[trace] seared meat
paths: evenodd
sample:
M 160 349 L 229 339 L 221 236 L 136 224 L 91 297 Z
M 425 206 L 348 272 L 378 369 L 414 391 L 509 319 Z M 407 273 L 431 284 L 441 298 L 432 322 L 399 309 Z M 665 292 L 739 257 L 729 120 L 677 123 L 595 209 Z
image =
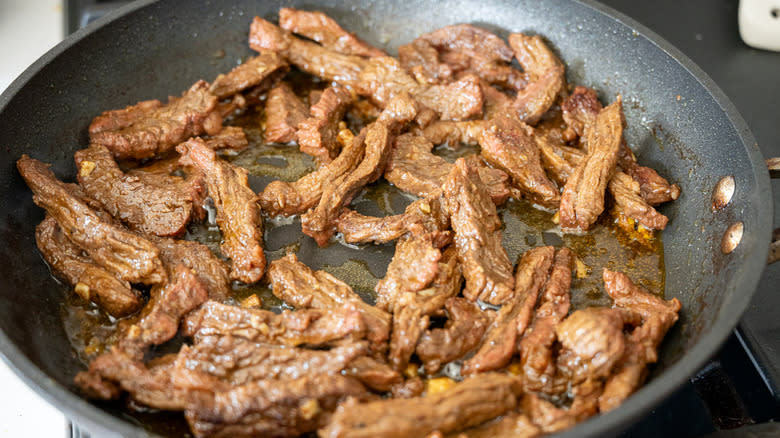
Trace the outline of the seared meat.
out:
M 206 288 L 210 299 L 221 301 L 227 299 L 231 292 L 230 285 L 229 268 L 226 263 L 214 255 L 209 248 L 195 241 L 180 240 L 168 238 L 158 238 L 150 237 L 150 240 L 160 249 L 160 258 L 167 270 L 169 277 L 173 278 L 177 265 L 182 265 L 194 271 L 197 276 Z
M 193 200 L 183 180 L 178 179 L 179 184 L 170 184 L 172 178 L 163 178 L 145 177 L 141 174 L 131 175 L 125 174 L 118 166 L 109 150 L 104 145 L 92 144 L 89 148 L 77 151 L 75 155 L 79 183 L 88 196 L 99 202 L 104 210 L 132 228 L 143 233 L 164 236 L 178 235 L 184 232 L 193 212 Z
M 512 106 L 518 117 L 528 124 L 535 124 L 552 105 L 559 94 L 564 91 L 566 87 L 564 66 L 556 56 L 538 35 L 532 36 L 516 33 L 509 36 L 508 41 L 513 50 L 518 61 L 528 75 L 530 81 L 526 87 L 518 92 Z
M 402 67 L 420 83 L 438 84 L 448 82 L 452 79 L 453 73 L 452 68 L 439 60 L 439 53 L 437 49 L 427 41 L 418 37 L 410 43 L 398 47 L 398 58 Z
M 431 124 L 422 131 L 422 135 L 429 141 L 435 145 L 446 144 L 452 149 L 457 149 L 462 144 L 473 145 L 477 145 L 484 129 L 486 125 L 486 121 L 482 120 L 472 120 L 470 121 L 438 121 Z
M 378 244 L 385 243 L 398 239 L 408 232 L 419 231 L 419 227 L 428 232 L 444 234 L 449 226 L 449 217 L 439 198 L 417 200 L 410 204 L 402 214 L 384 217 L 372 217 L 363 215 L 346 208 L 338 220 L 337 231 L 343 234 L 344 240 L 349 243 L 364 243 L 373 242 Z
M 95 302 L 99 307 L 111 315 L 117 318 L 123 317 L 133 313 L 141 307 L 142 302 L 140 293 L 132 288 L 129 282 L 120 280 L 104 268 L 98 265 L 82 252 L 80 248 L 68 239 L 54 218 L 48 216 L 36 228 L 36 240 L 38 248 L 46 261 L 57 276 L 62 278 L 74 287 L 74 292 L 86 300 Z
M 466 298 L 473 300 L 479 299 L 492 304 L 502 304 L 513 295 L 514 280 L 512 276 L 512 265 L 501 243 L 501 222 L 485 187 L 474 168 L 468 165 L 464 159 L 458 159 L 448 177 L 443 189 L 449 208 L 458 256 L 466 283 L 463 293 Z
M 268 273 L 274 295 L 298 309 L 308 308 L 321 309 L 332 309 L 347 303 L 353 304 L 361 314 L 366 326 L 368 339 L 375 343 L 382 343 L 389 338 L 391 316 L 382 310 L 366 303 L 354 292 L 350 286 L 324 271 L 314 271 L 299 261 L 294 254 L 290 254 L 271 263 Z
M 216 134 L 204 138 L 206 145 L 211 148 L 216 150 L 225 149 L 229 149 L 233 151 L 239 151 L 245 149 L 248 145 L 248 141 L 242 128 L 237 126 L 223 126 L 221 130 Z
M 387 392 L 396 385 L 403 382 L 403 377 L 385 363 L 372 358 L 368 356 L 361 356 L 352 361 L 344 371 L 344 375 L 355 377 L 368 387 L 374 390 L 382 392 Z
M 205 145 L 201 139 L 193 139 L 180 145 L 176 150 L 182 155 L 180 160 L 182 164 L 196 167 L 204 174 L 208 192 L 214 203 L 217 213 L 217 223 L 222 232 L 223 242 L 220 250 L 231 259 L 231 278 L 247 283 L 253 283 L 259 280 L 264 273 L 266 261 L 262 246 L 263 226 L 259 208 L 255 201 L 257 196 L 248 186 L 247 171 L 217 158 L 216 153 Z
M 569 312 L 571 275 L 574 263 L 574 255 L 570 249 L 564 247 L 556 253 L 550 275 L 540 299 L 533 321 L 519 341 L 518 350 L 520 351 L 524 385 L 526 390 L 548 392 L 552 392 L 552 382 L 555 371 L 555 364 L 553 358 L 553 344 L 555 340 L 555 326 L 563 320 Z
M 284 75 L 289 69 L 287 62 L 275 52 L 263 52 L 260 55 L 250 58 L 226 74 L 220 74 L 214 81 L 209 89 L 211 93 L 221 100 L 248 89 L 260 85 L 263 81 L 268 80 L 272 82 L 276 79 Z
M 482 89 L 478 78 L 473 75 L 467 75 L 457 81 L 444 85 L 435 85 L 422 89 L 414 93 L 414 97 L 422 104 L 438 113 L 441 120 L 466 120 L 471 118 L 478 117 L 482 114 L 483 98 Z
M 486 334 L 477 353 L 471 358 L 464 362 L 461 373 L 465 375 L 496 370 L 507 365 L 517 349 L 517 340 L 521 338 L 531 319 L 539 292 L 546 283 L 554 259 L 555 251 L 552 246 L 533 248 L 524 253 L 517 267 L 515 278 L 515 293 L 501 308 L 497 313 Z
M 163 105 L 158 101 L 145 101 L 121 110 L 107 111 L 95 118 L 89 128 L 90 142 L 105 145 L 117 158 L 128 158 L 143 159 L 165 152 L 191 137 L 205 133 L 215 135 L 222 129 L 222 117 L 217 111 L 217 97 L 209 92 L 209 85 L 203 81 L 199 81 L 180 97 L 171 99 L 168 104 Z
M 342 404 L 335 412 L 330 423 L 318 433 L 322 438 L 359 437 L 393 438 L 398 437 L 423 436 L 434 431 L 450 433 L 476 425 L 512 410 L 517 406 L 517 396 L 522 392 L 520 382 L 512 376 L 497 374 L 484 374 L 464 381 L 445 391 L 431 395 L 403 400 L 388 399 L 361 404 L 353 403 Z
M 17 168 L 34 194 L 33 201 L 43 208 L 56 220 L 67 237 L 82 250 L 86 252 L 93 261 L 123 281 L 134 283 L 154 284 L 165 280 L 165 274 L 159 257 L 159 251 L 153 243 L 112 223 L 105 221 L 80 199 L 72 194 L 67 185 L 57 179 L 46 164 L 24 155 L 17 161 Z
M 460 433 L 446 438 L 493 438 L 497 437 L 508 438 L 534 438 L 542 435 L 542 431 L 534 424 L 526 414 L 510 413 L 497 420 L 486 423 L 477 427 L 466 430 Z
M 354 339 L 364 338 L 365 333 L 365 324 L 361 315 L 354 304 L 350 303 L 325 311 L 317 309 L 304 309 L 293 312 L 287 311 L 277 314 L 269 311 L 244 308 L 222 304 L 214 301 L 208 301 L 186 318 L 183 328 L 184 335 L 193 337 L 197 340 L 206 336 L 221 335 L 230 335 L 254 341 L 288 346 L 311 345 L 321 345 L 347 337 Z
M 335 20 L 320 11 L 306 11 L 290 8 L 280 8 L 279 13 L 279 24 L 281 28 L 303 36 L 318 42 L 327 48 L 346 55 L 356 55 L 369 57 L 378 56 L 387 56 L 384 52 L 371 46 L 352 33 L 345 31 Z
M 586 151 L 589 147 L 583 143 L 587 141 L 586 132 L 593 124 L 602 107 L 595 90 L 582 86 L 577 86 L 569 97 L 566 98 L 561 104 L 562 116 L 568 127 L 577 136 L 579 136 L 581 144 Z
M 619 99 L 600 112 L 592 129 L 588 130 L 588 153 L 584 160 L 577 165 L 574 172 L 568 179 L 561 198 L 560 207 L 560 223 L 562 228 L 569 229 L 587 230 L 598 218 L 604 208 L 604 197 L 607 186 L 616 168 L 618 153 L 622 139 L 624 122 L 621 99 Z
M 298 125 L 308 117 L 309 111 L 305 104 L 297 97 L 287 83 L 280 83 L 269 91 L 266 101 L 265 110 L 265 125 L 264 138 L 266 142 L 273 143 L 288 143 L 293 141 L 297 141 L 297 133 Z
M 532 130 L 526 125 L 511 114 L 505 113 L 499 115 L 487 122 L 487 127 L 483 130 L 479 141 L 482 149 L 482 156 L 493 165 L 505 171 L 510 175 L 514 187 L 518 189 L 533 202 L 548 208 L 556 208 L 560 201 L 560 195 L 556 187 L 547 177 L 542 167 L 538 148 L 531 137 Z
M 552 433 L 567 429 L 584 420 L 596 414 L 598 410 L 598 398 L 602 391 L 603 384 L 599 381 L 587 381 L 570 389 L 574 399 L 568 409 L 558 408 L 548 401 L 532 393 L 527 393 L 520 402 L 521 410 L 529 416 L 533 423 L 546 433 Z
M 556 336 L 565 350 L 558 359 L 558 369 L 564 372 L 574 386 L 587 379 L 594 380 L 607 377 L 617 362 L 623 354 L 625 347 L 623 332 L 624 319 L 622 313 L 617 309 L 589 307 L 574 312 L 555 327 Z
M 310 116 L 298 124 L 297 136 L 301 151 L 317 158 L 320 163 L 328 163 L 338 155 L 339 147 L 337 140 L 339 129 L 339 123 L 343 118 L 347 108 L 352 103 L 352 97 L 347 89 L 340 87 L 328 87 L 322 94 L 318 101 L 310 109 Z
M 438 263 L 442 256 L 440 250 L 435 246 L 430 232 L 420 235 L 410 235 L 398 240 L 395 253 L 387 269 L 386 276 L 376 284 L 377 300 L 376 306 L 389 312 L 395 312 L 396 305 L 405 291 L 416 292 L 422 290 L 435 279 L 439 268 Z
M 391 336 L 388 357 L 390 363 L 395 370 L 400 371 L 404 370 L 414 352 L 421 335 L 427 328 L 429 324 L 429 317 L 423 314 L 422 309 L 413 303 L 413 292 L 404 292 L 401 296 L 396 304 L 393 316 L 393 328 Z

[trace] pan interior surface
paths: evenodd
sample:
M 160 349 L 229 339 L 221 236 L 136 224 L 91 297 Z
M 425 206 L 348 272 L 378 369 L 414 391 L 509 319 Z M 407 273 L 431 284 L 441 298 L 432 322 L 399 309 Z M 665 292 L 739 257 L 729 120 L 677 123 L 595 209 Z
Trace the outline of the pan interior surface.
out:
M 449 24 L 467 22 L 486 28 L 503 37 L 518 31 L 544 35 L 567 65 L 569 82 L 595 88 L 605 103 L 622 94 L 628 127 L 626 138 L 640 160 L 682 186 L 681 198 L 660 211 L 671 218 L 665 234 L 666 298 L 677 297 L 683 305 L 680 321 L 668 335 L 650 383 L 616 412 L 591 420 L 569 432 L 578 436 L 598 436 L 624 428 L 632 415 L 644 412 L 692 374 L 725 338 L 739 318 L 755 288 L 767 251 L 771 214 L 768 177 L 759 171 L 761 160 L 750 134 L 733 108 L 696 67 L 667 45 L 649 40 L 650 33 L 629 20 L 610 18 L 600 6 L 562 1 L 455 1 L 431 15 L 429 1 L 393 2 L 366 1 L 350 5 L 335 1 L 258 2 L 254 1 L 214 2 L 195 7 L 188 1 L 138 2 L 74 35 L 36 63 L 0 97 L 0 130 L 6 151 L 0 159 L 0 183 L 5 189 L 1 204 L 6 212 L 0 223 L 3 240 L 0 271 L 6 282 L 0 294 L 0 345 L 8 361 L 28 382 L 74 419 L 107 435 L 145 436 L 147 431 L 164 435 L 177 433 L 159 422 L 127 417 L 113 405 L 91 405 L 77 394 L 71 379 L 83 367 L 67 339 L 61 318 L 62 288 L 50 275 L 35 246 L 34 228 L 43 218 L 43 211 L 32 203 L 31 194 L 15 169 L 15 161 L 24 153 L 53 164 L 53 171 L 63 180 L 76 174 L 72 154 L 87 145 L 87 125 L 101 111 L 180 93 L 198 79 L 210 80 L 253 54 L 246 43 L 249 24 L 255 15 L 274 21 L 280 6 L 322 10 L 369 42 L 392 52 L 418 35 Z M 712 188 L 725 175 L 734 175 L 736 192 L 729 207 L 713 213 L 710 202 Z M 745 233 L 740 245 L 728 256 L 720 252 L 722 232 L 734 221 L 743 221 Z

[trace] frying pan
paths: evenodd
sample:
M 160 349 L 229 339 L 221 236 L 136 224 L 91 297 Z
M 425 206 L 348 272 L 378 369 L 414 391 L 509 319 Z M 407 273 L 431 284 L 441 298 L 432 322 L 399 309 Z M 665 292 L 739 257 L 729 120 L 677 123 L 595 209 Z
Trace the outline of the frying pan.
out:
M 210 80 L 253 53 L 247 47 L 247 31 L 254 15 L 275 21 L 280 6 L 322 10 L 371 43 L 392 51 L 422 33 L 453 23 L 468 22 L 495 31 L 500 37 L 519 30 L 546 36 L 568 66 L 569 82 L 597 88 L 604 101 L 622 93 L 629 129 L 625 135 L 641 160 L 683 187 L 681 198 L 661 210 L 671 218 L 665 233 L 666 298 L 677 297 L 684 304 L 680 320 L 667 337 L 649 383 L 617 409 L 588 421 L 559 436 L 602 436 L 616 434 L 660 402 L 698 370 L 728 336 L 749 303 L 767 259 L 771 233 L 772 205 L 768 172 L 754 139 L 732 104 L 702 70 L 651 31 L 623 15 L 591 1 L 456 0 L 442 5 L 430 0 L 399 2 L 362 1 L 351 4 L 335 0 L 196 2 L 185 0 L 146 1 L 134 3 L 73 34 L 27 69 L 0 97 L 0 133 L 5 150 L 0 159 L 0 186 L 5 188 L 1 196 L 0 245 L 0 349 L 6 361 L 28 384 L 77 423 L 100 436 L 140 436 L 176 434 L 169 417 L 129 415 L 113 404 L 93 404 L 79 396 L 71 380 L 83 366 L 68 343 L 61 316 L 64 289 L 49 274 L 34 244 L 34 227 L 43 217 L 43 211 L 32 204 L 31 195 L 13 164 L 24 153 L 53 164 L 53 171 L 62 178 L 75 175 L 72 153 L 88 144 L 86 128 L 93 117 L 105 109 L 122 107 L 141 100 L 178 94 L 199 78 Z M 718 180 L 733 175 L 736 189 L 733 200 L 723 210 L 713 211 L 710 196 Z M 741 243 L 728 255 L 720 250 L 725 229 L 738 221 L 745 225 Z

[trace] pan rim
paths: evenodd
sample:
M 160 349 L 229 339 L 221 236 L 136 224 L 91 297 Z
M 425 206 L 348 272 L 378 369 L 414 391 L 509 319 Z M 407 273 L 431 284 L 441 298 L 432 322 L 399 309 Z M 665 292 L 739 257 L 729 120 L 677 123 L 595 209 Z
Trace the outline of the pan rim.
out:
M 683 67 L 704 89 L 708 91 L 732 124 L 747 153 L 756 181 L 759 199 L 769 201 L 759 203 L 756 229 L 747 231 L 755 235 L 758 249 L 744 254 L 744 260 L 735 274 L 746 292 L 736 294 L 732 298 L 728 312 L 720 310 L 712 327 L 682 358 L 665 370 L 661 377 L 651 381 L 612 412 L 597 416 L 557 436 L 564 437 L 597 436 L 607 430 L 623 429 L 642 415 L 659 404 L 702 367 L 725 341 L 738 323 L 755 293 L 768 252 L 772 226 L 771 187 L 768 172 L 762 167 L 764 162 L 756 142 L 745 121 L 731 101 L 708 75 L 689 58 L 660 36 L 635 20 L 609 7 L 592 0 L 571 0 L 635 31 Z M 63 412 L 65 416 L 92 431 L 135 437 L 155 436 L 138 426 L 104 411 L 49 377 L 20 351 L 4 331 L 0 330 L 0 355 L 18 377 L 48 402 Z M 116 10 L 72 34 L 42 56 L 17 77 L 0 96 L 0 113 L 4 110 L 13 97 L 52 60 L 97 30 L 131 13 L 155 3 L 160 0 L 139 0 Z M 766 247 L 759 243 L 766 242 Z

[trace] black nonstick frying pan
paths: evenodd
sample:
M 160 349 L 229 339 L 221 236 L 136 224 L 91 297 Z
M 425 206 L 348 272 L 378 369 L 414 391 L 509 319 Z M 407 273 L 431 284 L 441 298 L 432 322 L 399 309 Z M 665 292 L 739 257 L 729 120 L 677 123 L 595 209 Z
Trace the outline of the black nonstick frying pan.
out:
M 662 210 L 671 220 L 665 233 L 666 298 L 677 297 L 684 304 L 680 320 L 664 341 L 661 358 L 648 384 L 613 412 L 591 419 L 560 436 L 603 436 L 616 434 L 651 409 L 695 373 L 726 339 L 750 301 L 766 261 L 771 234 L 772 204 L 768 172 L 754 140 L 742 118 L 715 84 L 691 61 L 652 32 L 627 17 L 592 2 L 485 0 L 382 2 L 371 0 L 351 3 L 332 0 L 198 2 L 178 0 L 136 2 L 79 31 L 37 61 L 0 96 L 0 186 L 4 187 L 0 205 L 4 213 L 0 219 L 0 278 L 0 350 L 10 365 L 24 380 L 69 417 L 101 436 L 137 436 L 176 434 L 175 418 L 129 416 L 116 406 L 92 404 L 77 394 L 71 379 L 83 367 L 68 342 L 61 317 L 62 287 L 51 277 L 34 244 L 34 227 L 43 217 L 43 211 L 33 205 L 31 195 L 15 168 L 15 161 L 24 153 L 53 164 L 54 173 L 63 178 L 75 175 L 72 153 L 88 144 L 86 129 L 91 119 L 105 109 L 122 107 L 142 100 L 178 94 L 198 79 L 210 80 L 252 54 L 246 42 L 250 22 L 255 15 L 274 21 L 281 6 L 322 10 L 371 43 L 391 51 L 420 34 L 453 23 L 466 22 L 485 27 L 505 38 L 512 31 L 539 33 L 548 39 L 567 65 L 570 82 L 595 87 L 606 101 L 622 93 L 629 128 L 626 137 L 642 161 L 682 186 L 682 197 Z M 720 178 L 733 175 L 736 190 L 729 205 L 714 212 L 710 198 Z M 722 250 L 724 232 L 739 222 L 743 231 L 737 248 L 726 255 Z

